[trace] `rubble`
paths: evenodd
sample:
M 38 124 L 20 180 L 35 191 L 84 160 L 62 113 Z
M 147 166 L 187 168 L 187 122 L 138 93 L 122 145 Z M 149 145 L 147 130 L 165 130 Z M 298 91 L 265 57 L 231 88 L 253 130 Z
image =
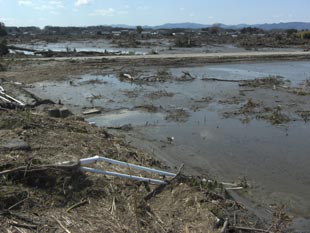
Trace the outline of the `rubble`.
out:
M 58 107 L 54 108 L 48 109 L 48 115 L 52 117 L 60 118 L 64 118 L 68 117 L 72 115 L 72 112 L 68 109 L 64 107 L 56 108 Z

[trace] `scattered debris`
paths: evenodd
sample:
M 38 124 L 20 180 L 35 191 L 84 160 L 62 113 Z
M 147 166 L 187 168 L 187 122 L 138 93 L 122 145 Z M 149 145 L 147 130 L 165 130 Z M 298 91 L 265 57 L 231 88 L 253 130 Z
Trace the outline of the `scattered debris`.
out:
M 122 73 L 122 77 L 124 77 L 124 78 L 129 80 L 132 81 L 134 80 L 132 76 L 129 74 L 125 74 L 127 73 L 123 74 Z
M 183 122 L 187 121 L 188 117 L 190 116 L 188 112 L 182 108 L 178 109 L 176 109 L 174 110 L 168 111 L 168 115 L 164 118 L 169 121 Z
M 169 144 L 172 144 L 174 141 L 174 137 L 167 137 L 167 140 Z
M 60 107 L 62 108 L 56 108 L 48 109 L 48 115 L 52 117 L 59 118 L 65 118 L 71 115 L 72 115 L 71 111 L 68 109 L 64 107 Z
M 240 82 L 239 86 L 244 87 L 258 87 L 271 88 L 275 89 L 276 87 L 280 87 L 285 85 L 288 81 L 285 81 L 283 76 L 271 76 L 269 77 L 263 78 L 259 78 L 252 80 L 240 80 Z
M 137 98 L 139 95 L 139 91 L 137 90 L 133 90 L 135 91 L 124 91 L 124 94 L 129 98 Z
M 85 81 L 78 83 L 81 85 L 87 85 L 91 84 L 92 85 L 101 84 L 105 84 L 108 82 L 98 79 L 92 79 L 90 80 Z M 70 80 L 70 85 L 73 85 L 73 82 L 72 84 Z
M 124 125 L 118 126 L 114 126 L 113 127 L 111 126 L 106 128 L 111 129 L 118 130 L 129 131 L 133 129 L 133 126 L 130 124 L 126 124 Z
M 164 97 L 172 97 L 176 94 L 168 92 L 164 90 L 161 90 L 159 91 L 152 92 L 146 95 L 148 98 L 153 99 L 158 99 Z
M 263 104 L 255 102 L 251 99 L 250 99 L 243 105 L 242 105 L 238 111 L 228 112 L 223 113 L 224 117 L 228 117 L 241 115 L 245 116 L 245 118 L 240 120 L 244 123 L 249 123 L 253 118 L 256 119 L 263 119 L 275 125 L 286 123 L 291 121 L 291 118 L 282 112 L 282 107 L 279 105 L 273 109 L 265 106 L 263 106 Z
M 259 103 L 254 102 L 252 99 L 249 99 L 247 103 L 243 105 L 240 109 L 240 113 L 243 114 L 251 114 L 255 112 L 258 112 L 254 110 L 261 106 L 261 104 Z
M 158 107 L 150 104 L 148 105 L 138 105 L 133 108 L 136 109 L 142 109 L 148 111 L 146 112 L 150 112 L 153 113 L 158 112 L 161 107 Z
M 270 114 L 262 114 L 257 116 L 258 119 L 264 119 L 270 122 L 274 125 L 277 125 L 290 122 L 291 120 L 288 116 L 283 113 L 282 113 L 281 109 L 277 108 Z
M 89 109 L 83 112 L 83 115 L 86 115 L 97 114 L 101 113 L 101 109 L 95 108 L 91 109 Z
M 310 111 L 309 111 L 303 110 L 305 111 L 296 111 L 297 114 L 301 117 L 302 117 L 305 122 L 308 122 L 310 119 Z
M 196 79 L 197 78 L 193 76 L 188 72 L 182 71 L 183 75 L 174 79 L 177 81 L 192 81 Z
M 207 81 L 212 81 L 227 82 L 240 82 L 244 80 L 239 80 L 229 79 L 225 79 L 211 78 L 203 78 L 200 80 Z

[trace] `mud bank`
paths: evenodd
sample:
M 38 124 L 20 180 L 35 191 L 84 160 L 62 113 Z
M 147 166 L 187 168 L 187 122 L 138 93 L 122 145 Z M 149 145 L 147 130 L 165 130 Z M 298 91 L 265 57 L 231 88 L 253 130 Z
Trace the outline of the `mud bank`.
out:
M 221 53 L 200 53 L 176 54 L 136 55 L 129 55 L 117 56 L 113 55 L 109 56 L 93 56 L 89 57 L 85 56 L 81 57 L 66 57 L 44 58 L 24 58 L 16 59 L 21 61 L 25 60 L 30 61 L 47 61 L 51 60 L 58 61 L 85 61 L 94 62 L 98 61 L 107 62 L 111 62 L 111 61 L 115 64 L 120 63 L 120 64 L 124 63 L 128 64 L 132 62 L 139 63 L 143 65 L 151 64 L 162 65 L 170 65 L 191 64 L 218 63 L 227 63 L 240 62 L 259 61 L 290 60 L 305 60 L 310 59 L 310 52 L 301 52 L 255 52 Z

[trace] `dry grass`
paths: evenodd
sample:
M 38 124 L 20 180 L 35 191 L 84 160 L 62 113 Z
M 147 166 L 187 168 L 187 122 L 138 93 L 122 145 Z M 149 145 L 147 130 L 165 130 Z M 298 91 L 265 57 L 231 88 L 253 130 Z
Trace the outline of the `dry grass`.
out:
M 206 197 L 203 191 L 194 188 L 180 180 L 176 180 L 165 188 L 163 192 L 148 200 L 143 199 L 147 194 L 157 186 L 99 175 L 85 174 L 75 171 L 66 171 L 57 169 L 31 172 L 32 167 L 64 161 L 75 161 L 83 157 L 87 157 L 99 154 L 113 158 L 138 164 L 149 166 L 160 163 L 124 143 L 122 139 L 116 138 L 110 135 L 104 130 L 90 125 L 73 117 L 66 119 L 60 119 L 50 118 L 45 115 L 29 111 L 19 111 L 11 110 L 0 115 L 1 121 L 0 132 L 7 138 L 19 137 L 31 145 L 31 151 L 19 151 L 1 152 L 0 163 L 0 171 L 14 168 L 26 164 L 29 168 L 29 172 L 18 172 L 2 176 L 0 180 L 1 188 L 0 203 L 7 203 L 0 207 L 1 223 L 0 231 L 9 232 L 31 232 L 35 230 L 41 232 L 182 232 L 187 228 L 192 232 L 218 232 L 214 227 L 215 218 L 202 201 Z M 130 170 L 109 165 L 97 164 L 96 167 L 108 170 L 124 172 L 136 175 L 147 175 L 142 173 L 135 173 Z M 78 203 L 82 204 L 67 211 L 71 207 Z

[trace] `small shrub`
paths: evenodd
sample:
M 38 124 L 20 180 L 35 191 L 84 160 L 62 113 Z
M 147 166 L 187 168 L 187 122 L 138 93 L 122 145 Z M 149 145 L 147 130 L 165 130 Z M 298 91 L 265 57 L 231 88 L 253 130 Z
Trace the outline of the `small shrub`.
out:
M 0 72 L 6 71 L 6 67 L 2 64 L 0 62 Z
M 0 41 L 0 56 L 1 56 L 5 55 L 9 53 L 9 50 L 7 46 L 7 42 L 4 38 L 4 40 Z
M 310 31 L 306 31 L 302 32 L 299 34 L 302 39 L 310 39 Z

